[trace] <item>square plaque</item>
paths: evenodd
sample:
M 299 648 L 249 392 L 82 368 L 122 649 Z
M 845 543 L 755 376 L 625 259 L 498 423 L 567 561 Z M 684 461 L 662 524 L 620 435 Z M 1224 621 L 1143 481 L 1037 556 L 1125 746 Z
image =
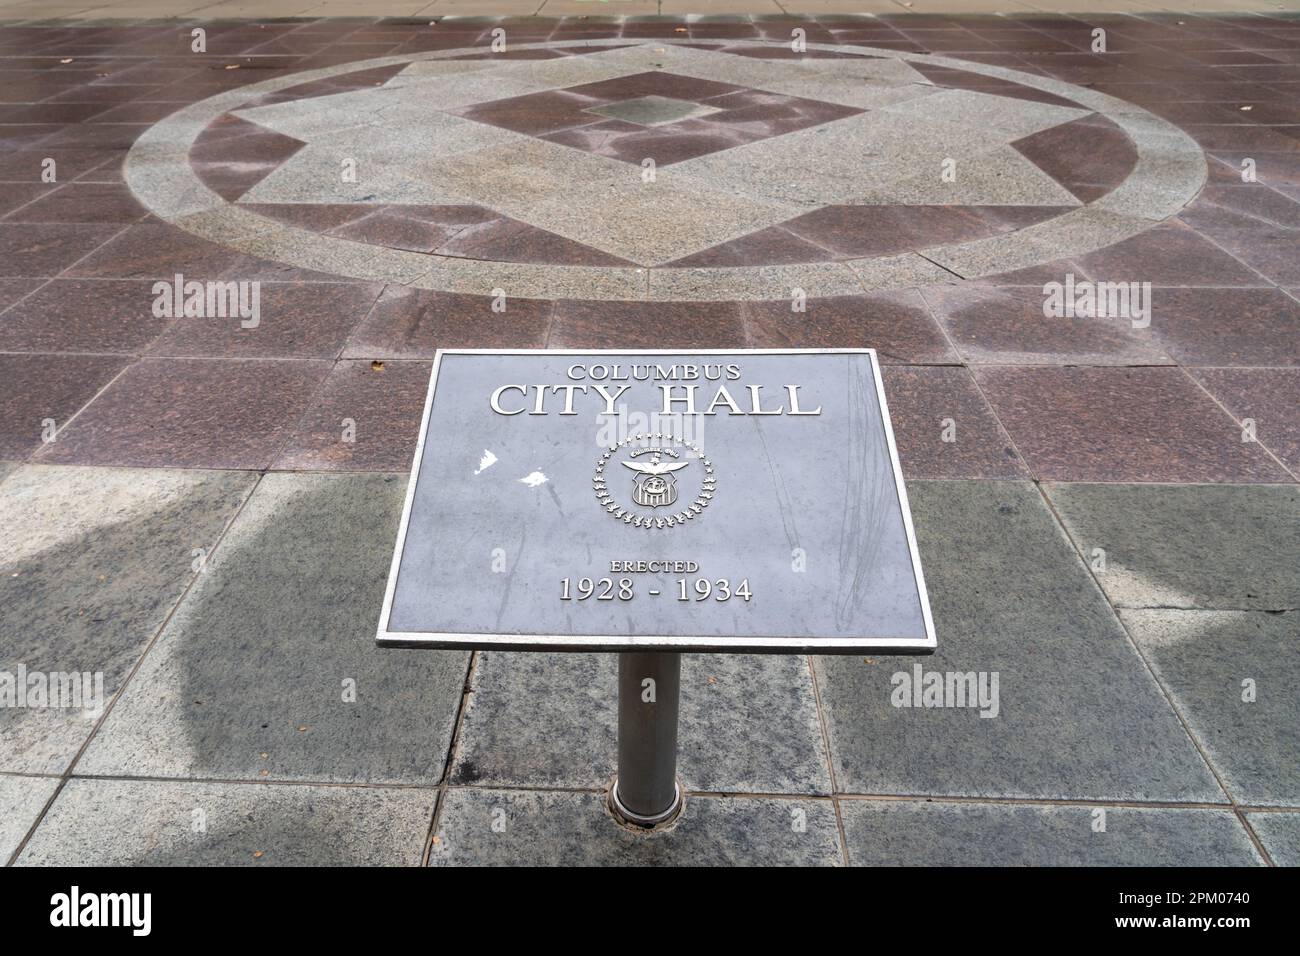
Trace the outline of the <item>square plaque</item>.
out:
M 598 651 L 643 650 L 822 653 L 932 653 L 936 640 L 876 355 L 870 350 L 438 350 L 377 634 L 380 646 Z

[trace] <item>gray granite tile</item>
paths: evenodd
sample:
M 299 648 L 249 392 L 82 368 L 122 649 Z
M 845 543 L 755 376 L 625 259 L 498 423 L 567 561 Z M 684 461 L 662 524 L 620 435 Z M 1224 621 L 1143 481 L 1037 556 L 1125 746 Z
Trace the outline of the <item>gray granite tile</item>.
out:
M 210 550 L 254 484 L 253 476 L 237 473 L 78 467 L 23 466 L 0 483 L 0 669 L 16 676 L 21 665 L 29 674 L 59 672 L 91 675 L 102 674 L 104 697 L 113 696 L 194 576 L 195 550 Z M 61 772 L 89 736 L 104 700 L 88 708 L 83 707 L 0 708 L 0 769 L 39 773 Z
M 1232 796 L 1241 804 L 1300 806 L 1300 699 L 1295 690 L 1300 681 L 1300 609 L 1277 614 L 1254 611 L 1161 610 L 1122 610 L 1120 618 L 1170 694 Z
M 67 866 L 229 866 L 234 865 L 305 866 L 419 865 L 436 801 L 436 792 L 428 789 L 200 783 L 72 779 L 63 790 L 20 857 L 18 865 Z
M 1245 829 L 1230 810 L 1105 808 L 1090 806 L 1045 806 L 847 800 L 840 802 L 851 866 L 1246 866 L 1262 864 Z
M 1095 576 L 1116 607 L 1156 607 L 1275 610 L 1300 607 L 1300 564 L 1293 558 L 1300 553 L 1300 490 L 1293 485 L 1048 484 L 1045 491 L 1081 552 L 1092 560 L 1095 548 L 1104 550 L 1105 570 Z
M 671 828 L 649 833 L 634 832 L 617 824 L 608 813 L 603 793 L 486 790 L 451 788 L 445 800 L 430 857 L 430 865 L 574 865 L 797 866 L 836 865 L 842 860 L 834 811 L 829 800 L 688 797 L 683 812 Z
M 913 481 L 908 490 L 938 638 L 938 653 L 923 659 L 845 657 L 816 659 L 839 789 L 851 793 L 1223 802 L 1224 796 L 1164 697 L 1133 649 L 1111 609 L 1031 483 Z M 985 689 L 992 691 L 992 674 L 998 674 L 997 716 L 982 718 L 978 707 L 905 707 L 903 676 L 911 680 L 915 667 L 925 672 L 986 673 Z
M 59 782 L 58 778 L 0 775 L 0 866 L 4 864 L 16 850 L 48 800 L 54 794 Z
M 1300 867 L 1300 812 L 1277 813 L 1247 813 L 1247 820 L 1258 836 L 1275 864 L 1290 867 Z
M 617 753 L 617 659 L 616 655 L 486 652 L 479 655 L 470 699 L 463 722 L 452 783 L 490 786 L 602 788 L 615 776 Z M 710 792 L 830 793 L 830 783 L 807 657 L 785 655 L 762 656 L 698 654 L 683 657 L 678 772 L 688 789 Z
M 394 476 L 266 475 L 79 764 L 79 772 L 106 775 L 433 784 L 440 779 L 467 666 L 466 653 L 377 649 L 374 636 L 406 483 Z M 355 686 L 355 701 L 344 699 Z

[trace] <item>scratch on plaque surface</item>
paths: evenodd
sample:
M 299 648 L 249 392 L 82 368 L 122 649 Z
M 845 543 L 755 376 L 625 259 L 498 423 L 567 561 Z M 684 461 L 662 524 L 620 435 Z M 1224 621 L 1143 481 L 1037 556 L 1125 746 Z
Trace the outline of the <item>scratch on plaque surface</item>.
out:
M 534 471 L 526 476 L 517 480 L 531 487 L 537 487 L 547 482 L 547 478 L 541 471 Z
M 497 457 L 489 450 L 485 449 L 480 459 L 478 468 L 473 472 L 476 476 L 481 473 L 498 461 Z

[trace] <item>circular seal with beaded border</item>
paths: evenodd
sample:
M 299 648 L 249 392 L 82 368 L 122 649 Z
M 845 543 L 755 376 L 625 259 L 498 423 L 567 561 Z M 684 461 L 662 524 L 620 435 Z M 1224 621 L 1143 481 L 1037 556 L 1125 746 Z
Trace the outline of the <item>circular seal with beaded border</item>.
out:
M 636 432 L 607 449 L 597 461 L 592 484 L 598 502 L 608 513 L 632 527 L 649 528 L 671 528 L 695 519 L 711 502 L 717 484 L 711 459 L 707 457 L 698 443 L 659 433 Z M 626 458 L 618 458 L 618 463 L 629 470 L 633 486 L 631 500 L 646 511 L 624 506 L 608 488 L 605 471 L 606 467 L 624 447 L 632 449 Z M 703 470 L 698 493 L 690 504 L 680 505 L 676 474 L 697 461 Z M 665 513 L 655 513 L 660 508 L 667 509 Z

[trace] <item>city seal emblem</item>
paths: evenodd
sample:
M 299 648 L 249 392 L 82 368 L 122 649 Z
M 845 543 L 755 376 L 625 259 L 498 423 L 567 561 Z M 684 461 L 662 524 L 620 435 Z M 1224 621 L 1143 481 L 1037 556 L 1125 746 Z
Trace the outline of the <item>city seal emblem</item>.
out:
M 695 519 L 711 503 L 716 485 L 713 465 L 697 443 L 678 439 L 666 434 L 638 432 L 606 450 L 597 462 L 593 482 L 597 500 L 608 513 L 632 527 L 649 528 L 670 528 Z M 610 491 L 605 471 L 611 459 L 632 472 L 631 502 L 645 511 L 623 506 L 616 495 Z M 697 491 L 690 503 L 675 510 L 681 493 L 679 478 L 692 474 Z M 683 471 L 698 462 L 698 466 L 689 472 Z

